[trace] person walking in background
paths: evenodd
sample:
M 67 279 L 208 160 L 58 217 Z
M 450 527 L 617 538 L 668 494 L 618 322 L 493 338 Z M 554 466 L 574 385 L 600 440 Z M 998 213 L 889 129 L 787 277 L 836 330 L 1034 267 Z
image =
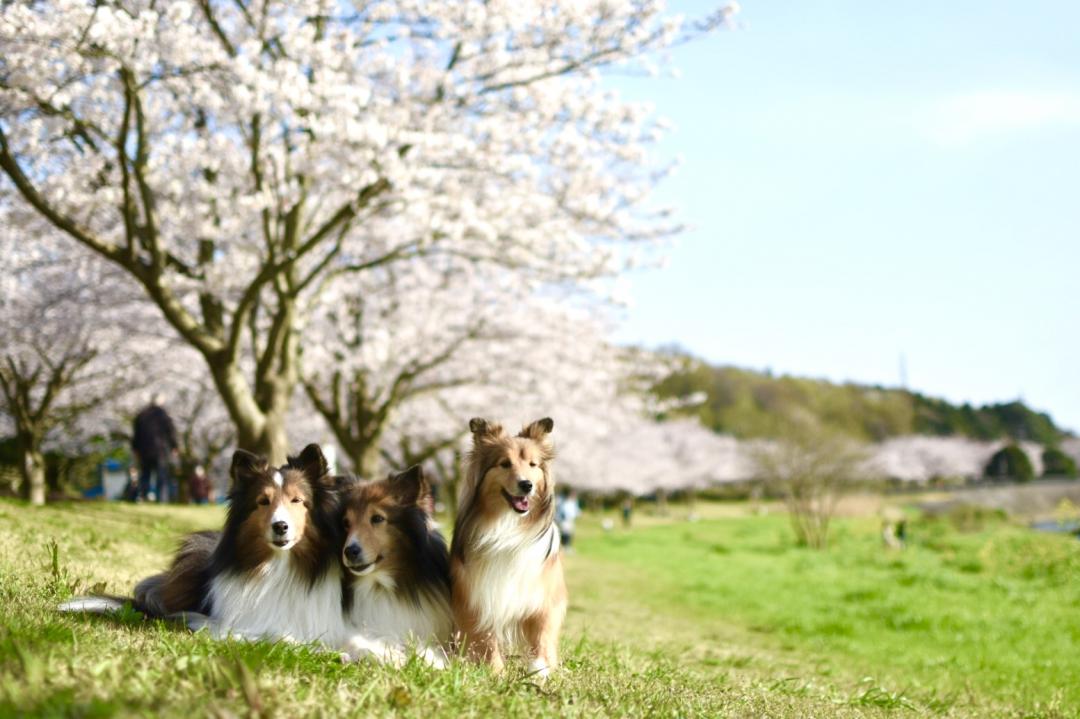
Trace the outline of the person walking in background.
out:
M 157 501 L 166 502 L 176 493 L 172 483 L 170 468 L 170 462 L 176 455 L 178 446 L 174 424 L 162 405 L 163 400 L 160 395 L 155 395 L 150 404 L 137 414 L 134 421 L 131 445 L 140 467 L 139 482 L 139 498 L 144 501 L 153 499 L 151 492 L 151 476 L 155 478 Z
M 569 492 L 561 496 L 556 511 L 556 521 L 559 531 L 562 545 L 567 552 L 572 552 L 572 542 L 575 529 L 575 522 L 581 511 L 576 492 L 571 489 Z
M 631 525 L 634 502 L 632 496 L 627 496 L 623 501 L 621 505 L 621 512 L 624 527 L 629 528 Z
M 192 503 L 200 505 L 209 503 L 210 499 L 211 489 L 210 482 L 202 465 L 196 465 L 189 480 L 189 490 Z

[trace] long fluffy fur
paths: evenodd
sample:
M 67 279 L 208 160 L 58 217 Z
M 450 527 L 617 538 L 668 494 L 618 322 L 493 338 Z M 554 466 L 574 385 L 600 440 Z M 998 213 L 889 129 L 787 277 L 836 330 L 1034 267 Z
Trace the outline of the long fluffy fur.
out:
M 333 479 L 329 477 L 325 460 L 317 445 L 311 445 L 276 471 L 262 459 L 247 455 L 234 462 L 234 480 L 225 527 L 208 564 L 204 608 L 215 624 L 215 633 L 247 637 L 279 638 L 303 642 L 321 641 L 333 644 L 341 634 L 341 585 L 334 554 L 338 501 Z M 303 496 L 307 509 L 302 535 L 288 551 L 276 550 L 258 534 L 266 528 L 250 521 L 258 496 L 273 484 Z
M 341 609 L 342 595 L 341 575 L 336 555 L 341 540 L 338 530 L 340 509 L 338 485 L 328 474 L 326 461 L 317 445 L 311 445 L 281 468 L 272 468 L 265 459 L 240 450 L 234 455 L 227 517 L 223 530 L 198 532 L 185 537 L 168 571 L 142 580 L 135 588 L 133 606 L 152 617 L 186 616 L 190 627 L 208 627 L 217 635 L 338 643 L 345 632 Z M 287 550 L 274 549 L 265 534 L 278 511 L 285 511 L 285 497 L 302 498 L 307 511 L 302 516 L 303 532 Z M 81 601 L 68 611 L 116 611 L 117 601 Z M 254 514 L 268 512 L 269 500 L 260 502 L 262 496 L 275 496 L 275 516 L 256 521 Z
M 472 420 L 473 448 L 467 458 L 467 468 L 451 550 L 454 619 L 469 656 L 488 662 L 496 671 L 502 668 L 502 650 L 524 645 L 534 670 L 543 676 L 557 665 L 557 637 L 566 609 L 566 592 L 562 573 L 558 534 L 554 524 L 554 483 L 550 467 L 555 453 L 549 435 L 554 424 L 546 418 L 526 426 L 517 436 L 509 436 L 500 426 L 478 419 Z M 531 483 L 537 491 L 524 514 L 508 505 L 514 485 L 522 482 Z
M 449 640 L 452 626 L 448 550 L 442 536 L 432 526 L 423 505 L 429 490 L 419 466 L 377 482 L 354 482 L 343 493 L 344 520 L 349 523 L 341 556 L 344 588 L 343 601 L 348 636 L 344 647 L 351 656 L 375 655 L 380 659 L 399 660 L 410 647 L 417 649 L 428 662 L 441 667 L 445 658 L 443 648 Z M 350 561 L 343 551 L 353 543 L 367 555 L 365 560 L 374 562 L 371 572 L 358 577 L 350 571 Z M 383 519 L 380 525 L 371 525 L 372 514 L 377 514 Z

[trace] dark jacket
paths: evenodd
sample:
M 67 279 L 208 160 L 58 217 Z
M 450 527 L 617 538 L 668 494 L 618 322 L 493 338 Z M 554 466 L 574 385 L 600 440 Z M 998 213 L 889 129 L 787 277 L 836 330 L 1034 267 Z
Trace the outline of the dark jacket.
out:
M 172 420 L 162 407 L 155 405 L 150 405 L 139 412 L 134 421 L 133 435 L 131 444 L 134 451 L 142 462 L 160 462 L 166 460 L 177 446 L 176 432 Z

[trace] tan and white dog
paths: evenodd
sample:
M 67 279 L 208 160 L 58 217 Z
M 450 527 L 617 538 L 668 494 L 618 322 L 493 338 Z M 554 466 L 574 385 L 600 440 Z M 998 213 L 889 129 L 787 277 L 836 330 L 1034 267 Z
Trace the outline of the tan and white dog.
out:
M 568 602 L 561 561 L 559 534 L 554 522 L 554 483 L 551 471 L 554 449 L 549 436 L 554 424 L 550 417 L 534 421 L 512 437 L 498 425 L 476 417 L 469 422 L 474 444 L 469 455 L 451 546 L 452 607 L 458 636 L 468 657 L 488 663 L 496 673 L 504 667 L 503 651 L 523 647 L 532 673 L 545 678 L 558 664 L 558 641 Z

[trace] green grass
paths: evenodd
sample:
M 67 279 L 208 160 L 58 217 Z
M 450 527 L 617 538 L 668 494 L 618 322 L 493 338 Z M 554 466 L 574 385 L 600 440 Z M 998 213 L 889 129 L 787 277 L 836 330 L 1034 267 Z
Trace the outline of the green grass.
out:
M 864 704 L 891 704 L 940 712 L 954 707 L 974 711 L 1077 715 L 1080 689 L 1080 542 L 1064 535 L 1046 536 L 1002 523 L 962 535 L 943 522 L 916 523 L 908 548 L 900 552 L 883 550 L 876 520 L 849 520 L 839 525 L 830 552 L 795 549 L 784 517 L 749 517 L 694 524 L 682 523 L 608 536 L 592 534 L 581 541 L 582 554 L 613 569 L 607 581 L 621 584 L 620 592 L 651 612 L 677 615 L 707 632 L 715 626 L 717 644 L 777 648 L 812 663 L 816 680 L 860 677 L 866 688 L 857 697 Z M 799 686 L 806 678 L 800 675 L 790 682 Z M 746 662 L 759 661 L 749 652 Z
M 713 519 L 694 523 L 644 518 L 633 530 L 602 531 L 595 516 L 584 519 L 576 552 L 567 558 L 571 603 L 563 645 L 565 668 L 543 686 L 529 680 L 515 663 L 503 677 L 460 662 L 440 673 L 415 663 L 400 670 L 369 664 L 344 665 L 334 655 L 291 645 L 218 642 L 131 614 L 111 619 L 59 615 L 54 605 L 76 592 L 127 593 L 135 581 L 163 566 L 180 533 L 221 523 L 220 509 L 81 503 L 36 509 L 7 500 L 0 503 L 0 715 L 93 716 L 493 716 L 1079 716 L 1080 543 L 1063 537 L 1037 535 L 1004 524 L 963 535 L 942 524 L 916 524 L 912 546 L 900 553 L 882 550 L 875 521 L 841 521 L 832 550 L 822 554 L 794 548 L 783 517 L 752 517 L 731 506 L 706 508 Z

